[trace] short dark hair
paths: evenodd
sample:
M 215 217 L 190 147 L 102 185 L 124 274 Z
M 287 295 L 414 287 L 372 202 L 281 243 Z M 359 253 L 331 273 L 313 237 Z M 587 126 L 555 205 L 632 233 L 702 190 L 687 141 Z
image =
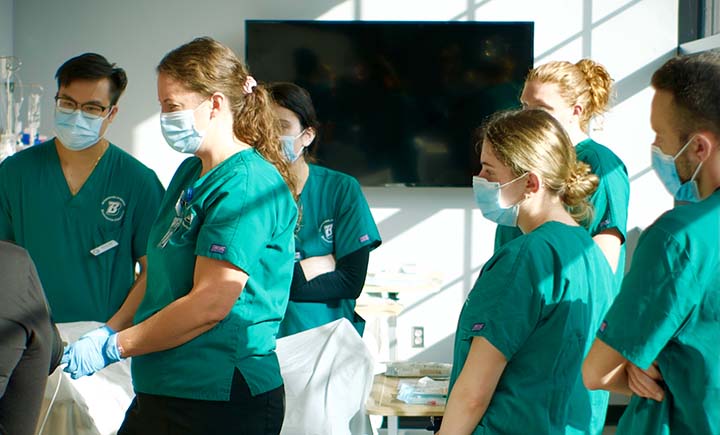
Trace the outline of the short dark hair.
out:
M 303 129 L 314 128 L 316 137 L 313 143 L 318 141 L 319 130 L 320 124 L 317 118 L 316 112 L 309 92 L 303 88 L 293 83 L 287 82 L 277 82 L 267 85 L 272 98 L 276 104 L 293 112 L 298 118 Z
M 700 53 L 675 57 L 669 60 L 654 73 L 651 80 L 652 86 L 657 90 L 667 91 L 672 94 L 679 124 L 681 140 L 688 137 L 694 131 L 705 129 L 720 135 L 720 50 L 711 50 Z
M 55 75 L 57 81 L 58 87 L 65 86 L 76 80 L 100 80 L 106 78 L 110 81 L 110 99 L 111 105 L 115 105 L 125 89 L 127 85 L 127 77 L 124 69 L 118 67 L 114 64 L 109 63 L 106 58 L 101 55 L 94 53 L 85 53 L 68 60 L 59 67 Z

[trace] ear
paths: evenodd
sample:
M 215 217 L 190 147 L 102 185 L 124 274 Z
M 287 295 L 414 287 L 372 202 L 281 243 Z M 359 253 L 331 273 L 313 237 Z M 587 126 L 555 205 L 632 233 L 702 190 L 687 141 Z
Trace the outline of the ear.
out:
M 217 92 L 210 96 L 211 104 L 211 117 L 217 116 L 217 111 L 220 110 L 223 105 L 227 103 L 224 94 Z
M 526 193 L 535 193 L 539 190 L 542 183 L 540 177 L 533 173 L 528 173 L 525 189 Z
M 316 136 L 316 130 L 312 127 L 308 127 L 305 131 L 302 136 L 303 140 L 303 147 L 306 147 L 310 145 L 314 140 Z
M 581 105 L 577 104 L 575 104 L 572 108 L 573 112 L 573 116 L 577 116 L 579 118 L 581 117 L 584 111 L 583 107 Z
M 118 112 L 118 105 L 115 105 L 110 109 L 110 113 L 108 117 L 107 118 L 108 124 L 112 123 L 114 119 Z
M 718 149 L 718 137 L 713 133 L 709 131 L 701 131 L 695 135 L 693 153 L 699 161 L 705 161 L 714 151 Z

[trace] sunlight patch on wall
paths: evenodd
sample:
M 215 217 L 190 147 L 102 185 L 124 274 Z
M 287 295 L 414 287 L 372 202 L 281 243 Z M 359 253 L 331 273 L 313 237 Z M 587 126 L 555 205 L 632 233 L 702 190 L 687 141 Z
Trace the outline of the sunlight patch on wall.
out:
M 330 9 L 321 15 L 317 17 L 317 20 L 350 20 L 354 19 L 354 0 L 348 0 L 334 6 Z
M 467 0 L 446 0 L 442 1 L 432 0 L 366 0 L 362 2 L 362 18 L 369 20 L 427 20 L 431 21 L 440 20 L 450 20 L 464 12 L 467 8 Z
M 619 81 L 640 69 L 660 56 L 675 48 L 677 44 L 677 4 L 666 0 L 645 0 L 640 3 L 636 4 L 592 30 L 592 57 L 603 63 L 611 72 L 615 80 Z

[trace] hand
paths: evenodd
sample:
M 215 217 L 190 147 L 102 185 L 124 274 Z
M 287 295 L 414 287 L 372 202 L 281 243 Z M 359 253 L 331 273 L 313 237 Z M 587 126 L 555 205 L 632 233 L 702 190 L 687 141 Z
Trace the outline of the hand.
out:
M 117 335 L 109 326 L 105 325 L 84 335 L 74 343 L 65 348 L 61 364 L 68 364 L 63 370 L 71 375 L 71 379 L 77 379 L 83 376 L 91 375 L 97 371 L 109 365 L 122 359 L 118 348 L 117 339 Z
M 655 361 L 647 370 L 643 370 L 633 364 L 629 363 L 626 365 L 626 369 L 628 377 L 628 385 L 633 393 L 638 396 L 651 399 L 660 402 L 664 399 L 664 388 L 660 383 L 664 380 Z

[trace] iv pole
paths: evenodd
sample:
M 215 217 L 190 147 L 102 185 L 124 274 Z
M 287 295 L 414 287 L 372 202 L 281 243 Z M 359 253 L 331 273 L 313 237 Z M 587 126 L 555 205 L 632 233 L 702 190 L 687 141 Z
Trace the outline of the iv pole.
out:
M 40 123 L 40 98 L 43 92 L 42 86 L 35 84 L 23 85 L 17 72 L 22 64 L 18 58 L 11 56 L 0 56 L 0 161 L 23 148 L 25 141 L 29 147 L 35 143 Z M 25 99 L 24 94 L 27 87 L 28 93 L 27 119 L 28 141 L 23 137 L 22 144 L 20 139 L 23 132 L 23 127 L 21 119 L 21 108 Z

